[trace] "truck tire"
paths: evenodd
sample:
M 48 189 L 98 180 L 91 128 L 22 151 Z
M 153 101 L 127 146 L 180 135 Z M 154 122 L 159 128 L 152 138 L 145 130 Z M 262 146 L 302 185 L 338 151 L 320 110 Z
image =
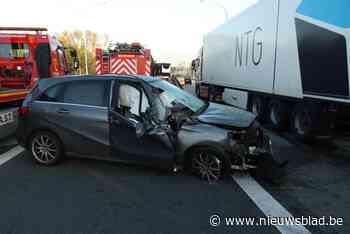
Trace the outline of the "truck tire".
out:
M 306 104 L 300 103 L 295 106 L 293 112 L 291 120 L 291 127 L 293 131 L 297 136 L 301 140 L 309 142 L 313 142 L 316 139 L 330 141 L 332 140 L 332 121 L 328 112 L 324 110 L 324 106 L 320 104 Z
M 288 117 L 287 104 L 284 102 L 277 100 L 271 100 L 269 104 L 269 108 L 268 119 L 270 124 L 273 129 L 281 131 L 288 129 Z
M 256 115 L 257 115 L 258 120 L 262 123 L 266 122 L 266 117 L 267 107 L 265 98 L 257 95 L 252 95 L 250 98 L 249 107 L 249 111 L 250 111 Z
M 317 121 L 315 117 L 317 111 L 310 105 L 300 103 L 295 106 L 292 115 L 291 122 L 291 126 L 293 133 L 295 133 L 299 139 L 308 141 L 314 139 L 313 129 L 315 128 L 316 122 Z

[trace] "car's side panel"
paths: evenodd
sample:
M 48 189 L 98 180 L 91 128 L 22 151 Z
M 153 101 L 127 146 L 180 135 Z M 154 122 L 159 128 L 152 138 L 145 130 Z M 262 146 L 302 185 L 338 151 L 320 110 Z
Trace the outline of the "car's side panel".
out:
M 34 130 L 36 127 L 50 129 L 58 135 L 65 147 L 65 151 L 88 156 L 91 155 L 106 157 L 109 155 L 109 136 L 108 113 L 107 108 L 90 106 L 48 102 L 42 101 L 34 101 L 32 105 L 32 123 Z
M 212 146 L 220 148 L 224 151 L 229 150 L 224 147 L 227 147 L 227 135 L 229 130 L 224 129 L 216 127 L 211 125 L 200 123 L 188 123 L 183 125 L 181 129 L 178 133 L 178 155 L 182 155 L 178 160 L 183 161 L 187 155 L 184 154 L 191 148 L 195 146 Z
M 152 103 L 152 94 L 147 93 L 147 89 L 142 84 L 142 82 L 136 81 L 130 82 L 121 81 L 115 83 L 111 109 L 109 113 L 110 127 L 110 137 L 112 152 L 111 157 L 117 160 L 151 165 L 161 167 L 168 167 L 173 164 L 174 158 L 174 151 L 173 147 L 169 142 L 168 136 L 166 135 L 159 136 L 146 134 L 141 137 L 137 137 L 136 132 L 135 123 L 134 123 L 120 114 L 114 111 L 113 105 L 117 105 L 118 93 L 120 84 L 127 84 L 136 87 L 144 92 L 149 100 L 149 103 Z
M 111 113 L 115 117 L 110 117 L 114 120 L 111 124 L 111 137 L 112 153 L 112 157 L 118 160 L 139 163 L 153 165 L 159 165 L 160 167 L 164 167 L 168 166 L 172 163 L 174 158 L 173 153 L 172 145 L 167 144 L 167 135 L 158 136 L 154 135 L 153 136 L 146 134 L 144 136 L 137 138 L 135 127 L 125 119 L 121 117 L 116 113 Z

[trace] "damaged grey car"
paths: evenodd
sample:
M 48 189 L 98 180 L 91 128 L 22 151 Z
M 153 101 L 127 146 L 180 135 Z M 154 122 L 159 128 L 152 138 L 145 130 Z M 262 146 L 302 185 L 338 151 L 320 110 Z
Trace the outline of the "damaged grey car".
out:
M 83 76 L 40 80 L 37 85 L 27 97 L 19 111 L 19 122 L 17 132 L 17 138 L 19 143 L 30 151 L 36 162 L 45 165 L 54 165 L 66 156 L 82 157 L 148 165 L 165 168 L 184 168 L 203 179 L 210 181 L 217 181 L 226 175 L 232 170 L 247 170 L 256 168 L 263 161 L 272 159 L 271 141 L 262 130 L 254 115 L 246 111 L 232 107 L 203 101 L 164 81 L 150 77 L 134 76 L 114 76 Z

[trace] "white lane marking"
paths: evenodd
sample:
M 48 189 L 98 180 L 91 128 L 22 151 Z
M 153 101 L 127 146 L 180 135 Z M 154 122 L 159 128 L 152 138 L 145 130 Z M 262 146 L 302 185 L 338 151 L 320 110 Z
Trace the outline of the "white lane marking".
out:
M 233 179 L 259 208 L 265 215 L 267 217 L 294 217 L 277 201 L 259 184 L 249 175 L 237 175 L 233 174 L 232 177 Z M 301 225 L 285 225 L 281 226 L 277 225 L 276 227 L 281 233 L 286 234 L 298 233 L 311 234 L 311 232 Z
M 17 156 L 23 152 L 24 152 L 25 149 L 24 148 L 20 146 L 17 146 L 13 148 L 5 153 L 1 154 L 0 157 L 0 165 L 2 165 L 6 163 L 8 161 Z

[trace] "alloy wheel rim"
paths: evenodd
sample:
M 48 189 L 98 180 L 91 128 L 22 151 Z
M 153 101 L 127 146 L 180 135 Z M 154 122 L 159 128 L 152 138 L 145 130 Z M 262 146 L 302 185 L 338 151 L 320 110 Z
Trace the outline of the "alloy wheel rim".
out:
M 41 135 L 35 137 L 32 142 L 32 151 L 33 155 L 37 161 L 38 161 L 45 164 L 49 163 L 56 159 L 57 155 L 57 146 L 55 143 L 49 136 L 45 135 Z
M 220 179 L 221 175 L 222 167 L 221 162 L 218 157 L 215 156 L 215 155 L 202 152 L 198 152 L 192 160 L 192 166 L 197 172 L 201 178 L 201 179 L 206 180 L 210 182 L 218 181 Z

